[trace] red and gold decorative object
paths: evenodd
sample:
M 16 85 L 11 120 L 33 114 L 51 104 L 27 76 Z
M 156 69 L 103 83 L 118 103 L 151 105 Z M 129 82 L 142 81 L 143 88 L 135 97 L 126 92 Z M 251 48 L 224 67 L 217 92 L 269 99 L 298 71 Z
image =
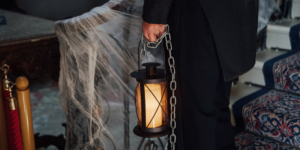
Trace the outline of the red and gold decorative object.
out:
M 12 96 L 12 88 L 14 84 L 8 80 L 7 75 L 8 69 L 4 71 L 4 73 L 5 77 L 3 81 L 4 81 L 4 89 L 3 89 L 5 105 L 6 119 L 7 134 L 8 140 L 8 146 L 9 150 L 23 150 L 22 138 L 20 128 L 19 113 L 17 107 L 16 99 Z

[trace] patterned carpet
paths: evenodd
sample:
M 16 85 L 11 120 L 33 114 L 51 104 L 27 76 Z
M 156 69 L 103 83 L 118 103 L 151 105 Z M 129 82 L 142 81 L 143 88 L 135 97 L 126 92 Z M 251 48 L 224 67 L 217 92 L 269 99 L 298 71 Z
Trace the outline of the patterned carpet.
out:
M 235 142 L 237 150 L 297 150 L 289 146 L 285 145 L 279 143 L 262 137 L 256 136 L 252 134 L 245 132 L 241 132 L 235 136 Z
M 286 90 L 291 92 L 300 93 L 300 52 L 294 53 L 296 52 L 290 52 L 283 55 L 277 57 L 268 61 L 264 64 L 263 71 L 265 77 L 266 85 L 267 86 L 276 88 Z
M 299 112 L 300 104 L 300 97 L 290 94 L 273 90 L 270 91 L 266 90 L 262 90 L 243 98 L 233 105 L 233 109 L 236 119 L 238 128 L 243 128 L 254 133 L 264 136 L 289 144 L 296 146 L 300 146 L 300 110 Z
M 255 99 L 243 107 L 243 116 L 246 129 L 252 132 L 265 136 L 296 146 L 300 146 L 300 110 L 299 112 L 300 105 L 300 97 L 293 95 L 273 90 Z
M 274 149 L 279 150 L 290 149 L 284 145 L 280 145 L 280 141 L 293 146 L 300 147 L 300 97 L 294 94 L 290 94 L 276 90 L 268 90 L 264 89 L 244 97 L 233 105 L 233 110 L 235 117 L 237 127 L 245 129 L 260 136 L 258 137 L 248 133 L 241 133 L 236 136 L 236 144 L 239 149 L 265 149 L 269 150 Z M 266 62 L 264 66 L 263 71 L 265 77 L 266 85 L 267 86 L 296 93 L 300 93 L 300 53 L 290 52 L 289 53 L 279 56 Z M 268 140 L 268 138 L 274 140 Z

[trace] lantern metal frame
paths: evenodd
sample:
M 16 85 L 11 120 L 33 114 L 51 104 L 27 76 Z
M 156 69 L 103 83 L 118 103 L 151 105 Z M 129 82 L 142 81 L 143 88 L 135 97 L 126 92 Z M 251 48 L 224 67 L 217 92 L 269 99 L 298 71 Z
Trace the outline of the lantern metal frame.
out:
M 135 96 L 140 96 L 141 100 L 141 114 L 142 114 L 141 118 L 142 126 L 139 125 L 139 124 L 135 127 L 133 131 L 137 136 L 149 138 L 154 138 L 161 137 L 167 135 L 171 132 L 171 128 L 169 124 L 169 117 L 170 113 L 169 102 L 167 99 L 167 109 L 165 111 L 161 104 L 166 93 L 167 98 L 169 97 L 167 88 L 168 82 L 167 82 L 170 76 L 167 76 L 166 71 L 166 65 L 164 65 L 164 69 L 161 69 L 155 68 L 161 64 L 153 62 L 151 63 L 145 63 L 141 65 L 146 67 L 146 69 L 140 69 L 140 56 L 138 59 L 138 70 L 131 73 L 130 76 L 136 79 L 136 81 L 140 84 L 136 85 L 139 86 L 140 94 Z M 145 87 L 147 87 L 148 89 L 155 98 L 158 104 L 159 104 L 154 115 L 153 116 L 148 125 L 146 125 L 146 104 L 145 91 Z M 166 125 L 163 125 L 159 127 L 153 128 L 147 128 L 153 120 L 157 112 L 160 106 L 165 116 L 167 121 Z M 158 98 L 153 94 L 146 84 L 155 84 L 162 83 L 165 82 L 165 84 L 161 98 Z M 156 74 L 154 75 L 149 76 L 149 72 L 154 73 Z M 135 102 L 137 101 L 136 99 Z M 138 111 L 137 114 L 139 113 Z

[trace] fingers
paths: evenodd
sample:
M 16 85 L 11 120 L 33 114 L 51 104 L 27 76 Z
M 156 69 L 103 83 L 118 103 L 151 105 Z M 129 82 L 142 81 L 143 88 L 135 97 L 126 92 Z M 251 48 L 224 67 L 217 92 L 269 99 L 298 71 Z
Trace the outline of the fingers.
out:
M 160 36 L 164 33 L 165 25 L 157 24 L 150 24 L 146 22 L 143 22 L 143 30 L 145 38 L 151 42 L 154 42 L 158 39 L 156 38 L 162 37 Z
M 149 37 L 147 32 L 144 32 L 144 36 L 148 41 L 149 39 Z
M 151 42 L 155 42 L 157 39 L 157 35 L 156 34 L 144 32 L 144 35 L 147 40 Z
M 156 33 L 155 35 L 152 31 L 152 33 L 148 34 L 149 35 L 149 39 L 147 39 L 151 42 L 155 42 L 157 39 Z
M 148 38 L 147 39 L 151 42 L 155 42 L 157 39 L 156 35 L 157 35 L 159 31 L 158 32 L 156 24 L 149 24 L 145 31 L 147 32 Z
M 161 37 L 165 31 L 165 25 L 160 25 L 159 32 L 160 32 L 158 36 Z

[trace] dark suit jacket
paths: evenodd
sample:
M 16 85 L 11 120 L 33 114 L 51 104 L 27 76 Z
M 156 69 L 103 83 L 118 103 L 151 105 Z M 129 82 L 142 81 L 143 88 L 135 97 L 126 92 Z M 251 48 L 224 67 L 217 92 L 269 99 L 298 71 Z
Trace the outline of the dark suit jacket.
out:
M 206 15 L 210 25 L 214 38 L 220 62 L 223 72 L 225 81 L 229 81 L 251 69 L 255 63 L 255 57 L 256 49 L 255 45 L 257 28 L 258 14 L 258 0 L 199 0 L 202 7 Z M 144 5 L 143 16 L 142 14 L 143 20 L 149 23 L 162 24 L 167 24 L 167 19 L 169 15 L 169 11 L 173 0 L 145 0 Z

